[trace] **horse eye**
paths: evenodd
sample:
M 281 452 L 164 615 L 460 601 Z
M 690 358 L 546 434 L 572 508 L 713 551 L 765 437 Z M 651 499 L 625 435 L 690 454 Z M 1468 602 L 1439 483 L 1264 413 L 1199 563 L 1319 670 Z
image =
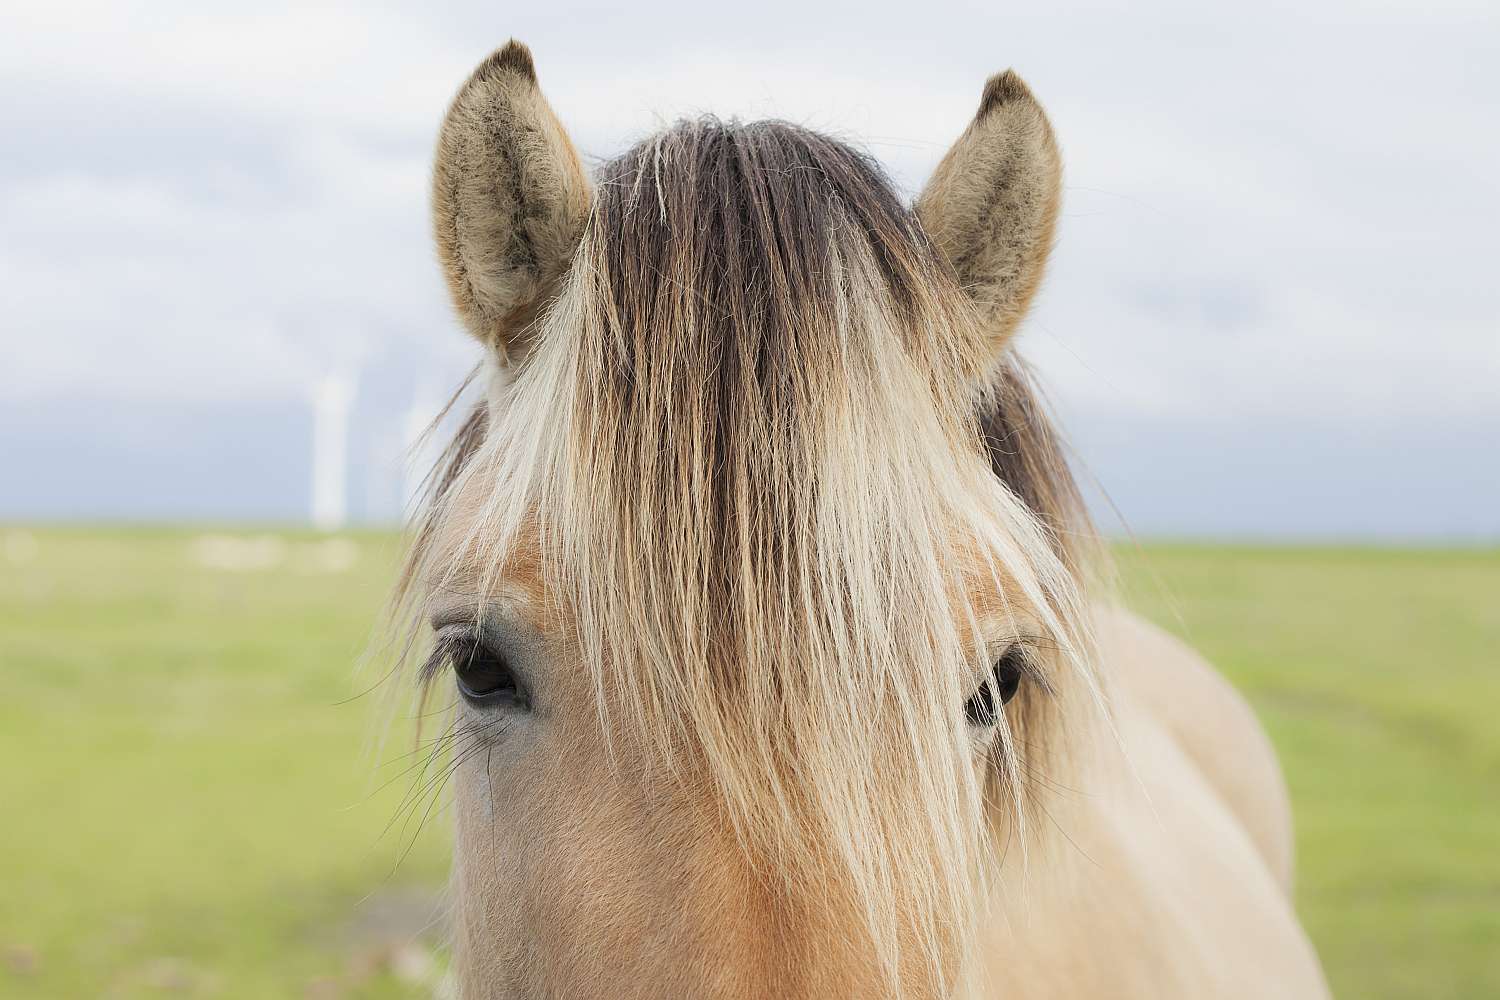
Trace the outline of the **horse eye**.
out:
M 505 659 L 482 642 L 474 641 L 454 650 L 451 659 L 459 691 L 468 701 L 489 705 L 510 705 L 525 709 L 530 707 L 529 693 L 520 685 Z
M 964 707 L 966 719 L 971 727 L 982 728 L 993 726 L 998 720 L 999 710 L 1013 698 L 1017 692 L 1026 669 L 1025 653 L 1020 644 L 1012 644 L 995 664 L 992 678 L 978 688 L 967 700 Z

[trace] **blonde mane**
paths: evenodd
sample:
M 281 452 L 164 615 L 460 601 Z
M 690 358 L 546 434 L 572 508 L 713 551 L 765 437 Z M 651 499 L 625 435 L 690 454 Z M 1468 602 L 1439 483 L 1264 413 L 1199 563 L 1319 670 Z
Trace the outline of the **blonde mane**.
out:
M 917 219 L 870 160 L 840 143 L 790 124 L 685 120 L 602 167 L 591 211 L 558 292 L 508 348 L 512 361 L 460 431 L 437 473 L 403 580 L 404 606 L 418 611 L 431 590 L 460 590 L 482 603 L 499 592 L 520 551 L 535 557 L 554 620 L 565 623 L 591 679 L 603 731 L 651 749 L 663 781 L 707 781 L 763 880 L 798 898 L 808 886 L 857 915 L 884 968 L 872 971 L 894 996 L 914 968 L 948 967 L 966 951 L 984 891 L 1007 842 L 1025 844 L 1029 797 L 1051 761 L 1064 706 L 1093 700 L 1086 590 L 1090 535 L 1070 474 L 1023 369 L 1008 351 L 997 364 L 986 350 L 982 318 Z M 979 751 L 961 725 L 962 707 L 1004 644 L 1019 637 L 1031 648 L 1030 681 L 1001 716 L 984 782 L 965 761 Z

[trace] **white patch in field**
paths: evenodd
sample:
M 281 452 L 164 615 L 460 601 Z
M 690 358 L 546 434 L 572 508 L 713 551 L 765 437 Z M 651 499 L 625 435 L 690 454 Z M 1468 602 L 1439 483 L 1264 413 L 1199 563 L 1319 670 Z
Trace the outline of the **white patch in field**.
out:
M 360 554 L 359 545 L 350 539 L 335 537 L 298 547 L 296 563 L 298 572 L 313 574 L 333 574 L 347 572 L 357 564 Z
M 390 968 L 393 975 L 403 982 L 411 984 L 420 984 L 428 982 L 435 978 L 437 967 L 432 955 L 423 945 L 417 942 L 408 942 L 393 949 L 390 958 Z
M 0 547 L 3 551 L 6 562 L 15 566 L 27 565 L 36 558 L 40 546 L 33 534 L 25 530 L 15 529 L 5 533 L 3 543 Z
M 243 536 L 209 534 L 197 537 L 192 544 L 192 554 L 195 561 L 206 568 L 229 572 L 251 572 L 272 570 L 286 561 L 288 545 L 281 537 L 273 535 Z

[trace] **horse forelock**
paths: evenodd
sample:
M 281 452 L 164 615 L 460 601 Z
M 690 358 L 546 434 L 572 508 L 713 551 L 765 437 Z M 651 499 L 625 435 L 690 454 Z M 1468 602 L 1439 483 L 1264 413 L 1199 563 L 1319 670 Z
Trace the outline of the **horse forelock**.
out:
M 481 406 L 451 448 L 407 574 L 422 582 L 469 567 L 468 587 L 490 593 L 516 545 L 531 546 L 593 679 L 602 725 L 653 748 L 668 773 L 692 768 L 709 776 L 747 849 L 788 883 L 822 883 L 854 910 L 898 987 L 910 955 L 934 964 L 959 951 L 973 917 L 974 879 L 993 867 L 991 793 L 1000 788 L 1023 822 L 1028 755 L 1046 748 L 1045 692 L 1030 690 L 1004 718 L 987 780 L 975 780 L 959 709 L 978 678 L 995 618 L 1030 630 L 1057 677 L 1087 671 L 1087 628 L 1078 544 L 1085 526 L 1069 474 L 1018 363 L 979 357 L 973 309 L 875 164 L 843 144 L 789 124 L 682 122 L 606 165 L 576 259 L 501 401 Z

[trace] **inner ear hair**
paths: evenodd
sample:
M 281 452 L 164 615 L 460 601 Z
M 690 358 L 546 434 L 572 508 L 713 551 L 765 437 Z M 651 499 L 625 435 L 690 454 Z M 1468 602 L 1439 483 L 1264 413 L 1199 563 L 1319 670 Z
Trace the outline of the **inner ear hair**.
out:
M 989 79 L 974 119 L 937 167 L 915 206 L 925 231 L 950 264 L 959 283 L 979 308 L 989 351 L 997 355 L 1011 337 L 1038 289 L 1053 239 L 1061 192 L 1061 158 L 1052 130 L 1041 107 L 1019 76 L 1010 69 Z
M 432 195 L 433 228 L 440 260 L 458 315 L 473 335 L 505 356 L 567 270 L 586 222 L 591 199 L 589 183 L 573 144 L 541 92 L 532 55 L 524 45 L 513 40 L 481 63 L 458 91 L 442 124 L 435 152 Z

